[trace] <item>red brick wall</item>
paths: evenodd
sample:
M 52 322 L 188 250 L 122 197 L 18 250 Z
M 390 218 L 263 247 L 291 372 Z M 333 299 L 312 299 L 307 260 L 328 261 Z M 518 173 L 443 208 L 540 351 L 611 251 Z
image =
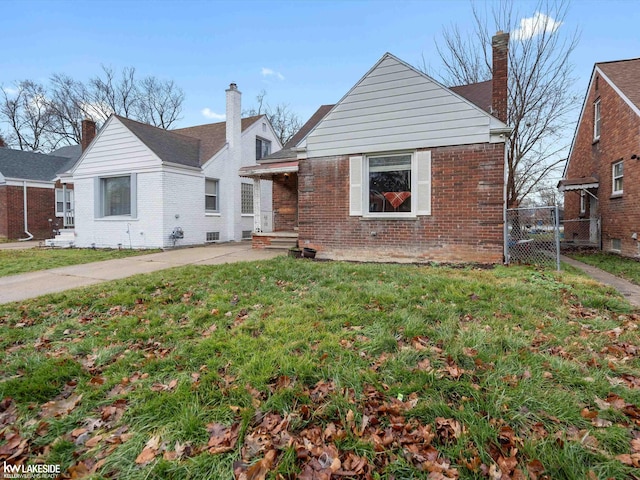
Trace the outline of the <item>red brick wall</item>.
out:
M 423 260 L 495 263 L 503 261 L 503 197 L 504 175 L 504 143 L 435 148 L 431 149 L 432 169 L 431 215 L 404 220 L 369 219 L 349 216 L 349 161 L 347 156 L 308 159 L 299 163 L 299 242 L 301 247 L 313 247 L 327 257 L 367 260 Z
M 298 196 L 297 192 L 298 186 L 298 176 L 294 172 L 286 177 L 283 174 L 274 176 L 272 193 L 273 197 L 274 231 L 294 231 L 294 228 L 298 226 L 298 203 L 297 205 Z
M 54 206 L 55 195 L 53 189 L 27 187 L 28 230 L 33 234 L 35 239 L 41 239 L 52 238 L 52 226 L 48 220 L 56 220 Z M 23 186 L 1 186 L 0 191 L 0 237 L 12 239 L 25 238 L 24 227 L 24 211 Z
M 599 179 L 599 187 L 597 193 L 602 225 L 602 241 L 604 250 L 611 250 L 611 239 L 620 238 L 622 243 L 622 255 L 638 255 L 638 242 L 630 237 L 634 232 L 640 236 L 640 160 L 630 158 L 633 154 L 640 155 L 640 119 L 604 79 L 599 78 L 597 91 L 594 82 L 587 96 L 584 113 L 578 129 L 566 174 L 566 178 L 577 178 L 585 176 L 593 176 Z M 612 196 L 612 164 L 622 159 L 624 161 L 623 194 L 616 197 Z M 579 192 L 565 192 L 565 218 L 577 218 L 579 214 Z M 593 141 L 594 102 L 600 98 L 601 118 L 601 131 L 599 141 Z

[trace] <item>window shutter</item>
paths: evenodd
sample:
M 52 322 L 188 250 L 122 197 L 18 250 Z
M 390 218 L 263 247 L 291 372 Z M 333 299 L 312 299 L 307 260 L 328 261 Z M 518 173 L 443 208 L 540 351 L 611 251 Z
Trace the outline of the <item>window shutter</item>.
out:
M 349 158 L 350 176 L 350 216 L 363 216 L 363 195 L 362 191 L 363 173 L 362 174 L 363 166 L 363 156 L 355 156 Z
M 101 179 L 95 176 L 94 181 L 94 218 L 101 218 L 103 210 L 102 205 L 102 201 L 103 201 L 101 193 Z
M 130 176 L 130 196 L 131 194 L 130 212 L 131 218 L 137 218 L 137 174 L 133 172 Z
M 416 167 L 417 189 L 417 215 L 431 215 L 431 151 L 416 151 Z

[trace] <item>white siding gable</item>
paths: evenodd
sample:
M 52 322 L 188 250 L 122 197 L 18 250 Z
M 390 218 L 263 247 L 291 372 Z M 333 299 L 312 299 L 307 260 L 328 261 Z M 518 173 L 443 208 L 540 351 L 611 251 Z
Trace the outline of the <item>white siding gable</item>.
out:
M 116 117 L 112 116 L 101 130 L 90 146 L 84 153 L 73 171 L 74 178 L 101 175 L 110 175 L 123 172 L 141 171 L 161 167 L 161 160 L 135 135 L 119 121 Z
M 386 55 L 368 72 L 316 127 L 306 139 L 307 157 L 314 157 L 351 154 L 489 142 L 492 117 L 488 114 L 424 74 L 411 67 L 390 54 Z

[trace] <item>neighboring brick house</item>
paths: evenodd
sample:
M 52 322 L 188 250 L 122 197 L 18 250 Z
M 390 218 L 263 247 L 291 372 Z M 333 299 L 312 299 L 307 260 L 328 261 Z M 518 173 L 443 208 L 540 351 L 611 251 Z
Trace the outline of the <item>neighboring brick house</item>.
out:
M 238 169 L 280 149 L 281 145 L 270 123 L 264 115 L 241 118 L 241 92 L 232 83 L 226 91 L 226 121 L 174 130 L 166 130 L 115 115 L 109 118 L 71 171 L 75 188 L 76 204 L 75 244 L 79 247 L 144 248 L 157 248 L 249 239 L 257 221 L 269 229 L 271 222 L 271 187 L 268 183 L 262 191 L 251 182 L 238 176 Z
M 629 256 L 639 256 L 638 236 L 640 231 L 640 59 L 595 63 L 585 98 L 566 167 L 558 188 L 564 193 L 565 241 L 598 246 L 604 250 L 620 253 Z
M 504 248 L 505 141 L 511 130 L 506 124 L 508 34 L 500 33 L 493 38 L 493 80 L 449 89 L 387 52 L 373 67 L 335 106 L 323 106 L 304 127 L 293 145 L 287 145 L 283 152 L 241 170 L 241 175 L 273 181 L 274 234 L 254 234 L 254 246 L 263 247 L 278 241 L 278 231 L 292 230 L 300 246 L 316 249 L 320 257 L 336 259 L 422 261 L 503 262 Z
M 57 180 L 58 174 L 68 169 L 74 162 L 73 153 L 68 156 L 49 155 L 5 148 L 0 148 L 0 239 L 43 239 L 51 237 L 53 230 L 62 227 L 64 205 L 57 202 L 60 196 L 59 191 L 67 190 Z

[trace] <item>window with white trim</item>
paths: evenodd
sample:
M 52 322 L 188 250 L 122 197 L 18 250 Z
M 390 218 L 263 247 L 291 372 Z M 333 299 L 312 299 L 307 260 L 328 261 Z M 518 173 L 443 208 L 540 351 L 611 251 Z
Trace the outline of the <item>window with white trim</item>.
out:
M 267 156 L 271 153 L 271 142 L 262 138 L 256 137 L 256 160 L 261 159 Z
M 586 194 L 584 190 L 581 190 L 580 193 L 580 214 L 585 214 L 586 212 Z
M 431 188 L 430 184 L 431 176 L 431 162 L 430 151 L 418 151 L 350 157 L 350 216 L 387 217 L 412 217 L 431 214 Z
M 369 213 L 408 213 L 412 212 L 412 183 L 411 174 L 412 154 L 403 154 L 401 155 L 375 156 L 367 158 L 369 203 Z
M 55 198 L 56 202 L 55 211 L 55 217 L 61 217 L 64 215 L 65 207 L 64 203 L 66 202 L 66 211 L 70 213 L 73 209 L 73 195 L 74 191 L 70 189 L 65 189 L 55 188 Z
M 241 214 L 247 215 L 254 214 L 253 189 L 253 184 L 243 183 L 241 185 Z
M 612 165 L 612 194 L 619 195 L 623 193 L 623 161 L 619 161 Z
M 215 179 L 210 179 L 206 178 L 205 181 L 205 211 L 211 213 L 219 213 L 219 200 L 218 202 L 219 194 L 219 180 Z
M 601 128 L 601 109 L 600 98 L 594 102 L 594 129 L 593 136 L 594 140 L 598 140 L 600 138 Z
M 621 250 L 621 239 L 616 238 L 612 238 L 614 239 L 611 239 L 611 250 L 618 252 L 622 251 Z
M 99 179 L 99 190 L 100 194 L 99 198 L 100 206 L 99 212 L 101 217 L 116 216 L 132 216 L 133 211 L 132 207 L 135 201 L 133 193 L 132 183 L 132 175 L 125 176 L 105 177 Z

